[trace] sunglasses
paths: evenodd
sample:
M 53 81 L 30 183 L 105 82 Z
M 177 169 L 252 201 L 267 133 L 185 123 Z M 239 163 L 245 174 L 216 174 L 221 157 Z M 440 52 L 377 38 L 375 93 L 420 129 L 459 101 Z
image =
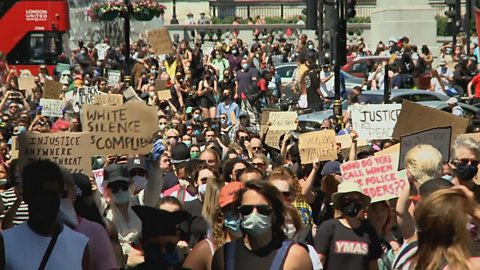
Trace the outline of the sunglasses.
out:
M 478 166 L 480 162 L 479 160 L 471 159 L 455 159 L 457 160 L 454 160 L 454 162 L 451 162 L 455 165 L 460 164 L 470 164 L 474 166 Z
M 252 147 L 252 150 L 260 150 L 263 148 L 261 147 Z
M 272 211 L 272 208 L 268 205 L 243 205 L 239 207 L 238 208 L 239 213 L 243 216 L 247 216 L 251 214 L 252 213 L 254 208 L 256 209 L 259 214 L 264 215 L 270 215 Z
M 179 138 L 179 136 L 167 136 L 168 139 L 174 139 L 178 140 Z
M 327 127 L 322 127 L 319 129 L 324 130 L 330 129 Z
M 352 202 L 355 202 L 359 204 L 363 204 L 363 201 L 361 197 L 357 195 L 347 195 L 342 198 L 343 203 L 348 204 Z
M 249 137 L 247 136 L 240 136 L 239 139 L 244 140 L 248 140 Z
M 127 183 L 115 182 L 109 185 L 108 186 L 114 194 L 119 192 L 120 190 L 125 191 L 127 191 L 129 187 L 129 185 Z
M 264 163 L 260 162 L 256 163 L 252 163 L 252 165 L 254 165 L 256 167 L 265 167 L 266 165 Z
M 220 117 L 220 119 L 224 120 L 228 119 L 225 117 Z

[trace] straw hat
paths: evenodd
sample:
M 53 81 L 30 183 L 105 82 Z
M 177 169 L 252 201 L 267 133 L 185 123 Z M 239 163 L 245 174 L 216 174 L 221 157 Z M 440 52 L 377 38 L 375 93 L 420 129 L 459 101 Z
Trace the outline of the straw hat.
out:
M 332 199 L 333 207 L 334 209 L 338 209 L 341 207 L 342 199 L 343 195 L 350 193 L 357 193 L 360 195 L 363 202 L 363 206 L 365 207 L 370 203 L 371 199 L 371 198 L 363 193 L 359 184 L 354 181 L 345 181 L 338 185 L 338 191 L 332 195 Z

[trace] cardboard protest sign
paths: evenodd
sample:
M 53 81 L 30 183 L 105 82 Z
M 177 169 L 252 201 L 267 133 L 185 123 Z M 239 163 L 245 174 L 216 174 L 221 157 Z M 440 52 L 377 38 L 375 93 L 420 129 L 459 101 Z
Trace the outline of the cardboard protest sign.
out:
M 384 200 L 387 200 L 398 197 L 400 193 L 406 185 L 408 180 L 405 173 L 401 173 L 397 172 L 397 168 L 394 163 L 394 159 L 389 155 L 384 155 L 382 156 L 376 156 L 365 159 L 357 160 L 348 162 L 341 165 L 342 177 L 343 181 L 354 181 L 358 183 L 362 189 L 362 192 L 370 197 L 372 203 Z
M 378 139 L 384 139 L 391 138 L 398 116 L 400 113 L 402 106 L 401 104 L 367 104 L 365 105 L 358 105 L 352 106 L 351 116 L 353 128 L 358 132 L 360 138 L 369 140 Z
M 168 89 L 167 85 L 167 81 L 158 79 L 156 80 L 155 81 L 155 91 L 159 91 Z
M 271 124 L 269 128 L 269 130 L 280 130 L 287 131 L 296 130 L 297 128 L 297 122 L 296 124 L 297 116 L 297 112 L 269 112 L 268 116 L 268 120 Z
M 420 144 L 424 144 L 431 145 L 437 149 L 442 154 L 443 162 L 448 162 L 449 160 L 451 141 L 451 137 L 452 127 L 445 127 L 441 128 L 435 128 L 407 135 L 401 137 L 400 150 L 400 154 L 399 169 L 404 169 L 404 161 L 406 153 L 415 146 Z
M 39 103 L 42 108 L 42 115 L 52 117 L 62 117 L 63 115 L 62 111 L 64 107 L 64 102 L 63 100 L 49 99 L 42 98 Z
M 124 104 L 120 106 L 99 105 L 85 104 L 82 117 L 83 130 L 91 133 L 89 140 L 89 146 L 95 154 L 99 155 L 122 154 L 144 154 L 149 153 L 152 149 L 153 138 L 158 130 L 158 123 L 157 111 L 154 107 L 148 106 L 142 103 L 133 102 Z
M 60 99 L 60 95 L 62 91 L 63 85 L 63 84 L 53 80 L 45 80 L 44 87 L 43 98 L 48 99 Z
M 18 80 L 18 84 L 19 90 L 30 90 L 36 87 L 35 80 L 34 82 L 34 77 L 19 77 Z
M 159 100 L 161 101 L 166 100 L 168 100 L 172 98 L 170 90 L 160 90 L 162 91 L 157 91 L 157 95 Z
M 163 27 L 162 28 L 156 29 L 148 32 L 148 39 L 149 43 L 156 54 L 165 54 L 174 53 L 173 47 L 169 33 L 167 29 Z
M 348 134 L 344 134 L 346 135 L 340 135 L 335 137 L 336 144 L 340 144 L 340 149 L 350 149 L 352 144 L 352 140 L 350 135 Z M 369 145 L 368 144 L 367 140 L 363 139 L 357 139 L 357 147 L 365 146 Z
M 404 100 L 402 104 L 402 109 L 398 118 L 397 123 L 394 129 L 393 137 L 399 140 L 401 136 L 434 128 L 450 126 L 452 127 L 452 138 L 456 138 L 460 134 L 465 133 L 470 120 L 467 118 L 459 117 L 447 112 L 442 111 L 417 104 L 408 100 Z
M 331 160 L 335 160 L 337 157 L 337 152 L 335 142 L 335 130 L 325 130 L 319 131 L 306 133 L 299 135 L 299 148 L 302 164 L 306 164 L 315 162 L 318 158 L 321 161 Z
M 95 103 L 95 104 L 100 105 L 122 105 L 123 103 L 123 95 L 117 94 L 108 94 L 104 95 L 97 95 L 94 97 Z
M 40 159 L 48 159 L 68 169 L 72 172 L 82 173 L 87 175 L 91 175 L 91 160 L 89 144 L 89 140 L 90 134 L 84 132 L 74 133 L 35 133 L 27 132 L 21 134 L 18 136 L 19 158 L 20 167 L 22 168 L 27 164 L 32 161 Z
M 11 160 L 18 159 L 19 153 L 18 145 L 17 140 L 17 136 L 12 136 L 11 139 L 12 143 L 11 145 L 11 149 L 10 154 L 11 152 Z
M 123 91 L 123 95 L 125 98 L 125 103 L 133 101 L 137 101 L 140 102 L 142 101 L 138 95 L 137 95 L 135 91 L 131 86 Z
M 121 79 L 121 71 L 119 70 L 108 70 L 108 86 L 117 87 L 118 87 Z
M 265 144 L 273 148 L 280 150 L 280 145 L 279 147 L 280 141 L 280 137 L 288 131 L 282 130 L 271 130 L 269 129 L 265 138 Z
M 467 134 L 462 134 L 458 135 L 456 139 L 462 138 L 467 139 L 465 138 L 470 138 L 475 140 L 480 143 L 480 133 L 469 133 Z

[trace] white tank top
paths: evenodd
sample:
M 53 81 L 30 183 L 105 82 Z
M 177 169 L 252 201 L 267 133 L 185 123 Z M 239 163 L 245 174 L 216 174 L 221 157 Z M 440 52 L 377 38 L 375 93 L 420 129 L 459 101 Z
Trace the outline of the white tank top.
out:
M 26 222 L 3 232 L 5 251 L 5 257 L 6 269 L 27 270 L 38 269 L 42 259 L 52 237 L 47 237 L 39 235 L 32 231 Z M 76 232 L 63 225 L 63 230 L 59 235 L 45 268 L 46 270 L 67 269 L 71 270 L 82 269 L 82 260 L 85 248 L 88 242 L 88 237 Z

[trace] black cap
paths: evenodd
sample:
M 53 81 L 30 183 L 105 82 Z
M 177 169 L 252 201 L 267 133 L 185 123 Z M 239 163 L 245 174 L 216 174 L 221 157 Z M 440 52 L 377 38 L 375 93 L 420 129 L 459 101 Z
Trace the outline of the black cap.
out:
M 88 176 L 84 174 L 78 173 L 73 173 L 74 183 L 75 181 L 76 197 L 79 198 L 85 198 L 91 195 L 92 193 L 92 185 Z
M 119 164 L 111 164 L 104 168 L 104 183 L 108 185 L 109 184 L 118 181 L 132 182 L 131 181 L 127 168 L 123 165 Z
M 167 211 L 147 206 L 140 206 L 132 206 L 132 210 L 135 212 L 142 222 L 142 237 L 147 238 L 161 236 L 176 236 L 178 233 L 178 225 L 183 222 L 190 218 L 190 214 L 183 210 L 172 212 Z
M 172 164 L 176 164 L 185 161 L 189 161 L 190 159 L 190 152 L 189 147 L 185 144 L 181 142 L 175 145 L 171 151 L 171 160 Z
M 130 158 L 126 164 L 126 165 L 128 172 L 130 172 L 134 169 L 142 169 L 146 171 L 148 170 L 147 162 L 146 161 L 145 157 L 141 156 L 137 157 Z

